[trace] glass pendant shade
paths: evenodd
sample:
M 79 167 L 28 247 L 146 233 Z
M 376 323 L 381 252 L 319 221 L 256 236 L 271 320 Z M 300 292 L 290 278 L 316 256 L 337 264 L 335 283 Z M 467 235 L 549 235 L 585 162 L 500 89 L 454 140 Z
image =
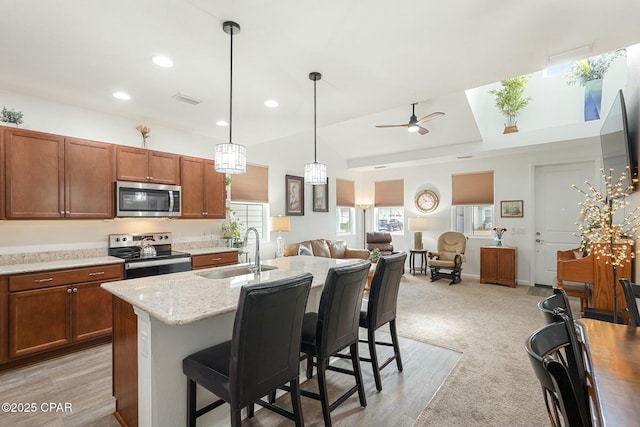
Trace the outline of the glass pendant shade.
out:
M 230 174 L 242 174 L 246 173 L 246 147 L 242 145 L 231 143 L 220 143 L 215 146 L 215 154 L 214 158 L 215 162 L 215 168 L 216 172 Z
M 316 185 L 327 184 L 327 166 L 324 164 L 315 162 L 313 163 L 309 163 L 305 165 L 304 179 L 306 184 Z

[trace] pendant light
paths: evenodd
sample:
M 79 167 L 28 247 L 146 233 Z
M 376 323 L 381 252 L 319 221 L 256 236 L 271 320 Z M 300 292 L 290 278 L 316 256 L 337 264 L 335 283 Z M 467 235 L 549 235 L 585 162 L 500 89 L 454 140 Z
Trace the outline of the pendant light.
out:
M 305 165 L 304 179 L 306 184 L 319 185 L 327 183 L 327 165 L 317 162 L 316 157 L 317 148 L 316 133 L 316 82 L 321 79 L 321 74 L 317 72 L 313 72 L 309 74 L 309 79 L 314 82 L 314 162 Z
M 232 113 L 233 63 L 233 35 L 240 33 L 240 27 L 237 23 L 230 21 L 223 22 L 223 29 L 225 33 L 230 34 L 231 45 L 230 54 L 230 71 L 229 126 L 229 142 L 215 145 L 215 168 L 216 172 L 231 174 L 241 174 L 246 173 L 246 146 L 232 143 Z

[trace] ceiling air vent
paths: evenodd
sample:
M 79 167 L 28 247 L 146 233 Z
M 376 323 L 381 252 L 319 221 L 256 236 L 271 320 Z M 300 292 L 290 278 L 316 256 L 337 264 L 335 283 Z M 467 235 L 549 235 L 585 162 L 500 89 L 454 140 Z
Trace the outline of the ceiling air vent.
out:
M 197 99 L 180 93 L 176 93 L 172 98 L 182 102 L 184 102 L 191 105 L 197 105 L 203 102 L 202 101 L 202 100 Z

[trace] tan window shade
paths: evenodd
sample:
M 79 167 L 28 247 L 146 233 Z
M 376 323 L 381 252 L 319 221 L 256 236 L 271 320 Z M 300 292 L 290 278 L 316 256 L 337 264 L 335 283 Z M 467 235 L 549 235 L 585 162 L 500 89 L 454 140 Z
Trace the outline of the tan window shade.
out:
M 375 182 L 375 207 L 404 206 L 404 181 L 402 180 L 380 181 Z
M 482 172 L 461 174 L 452 174 L 452 205 L 472 205 L 476 206 L 483 205 L 494 205 L 494 171 L 486 171 Z
M 232 175 L 231 190 L 231 200 L 235 202 L 245 202 L 268 203 L 268 167 L 259 165 L 247 164 L 246 174 L 236 174 Z
M 355 190 L 354 181 L 344 180 L 340 179 L 336 179 L 336 206 L 345 207 L 355 207 Z

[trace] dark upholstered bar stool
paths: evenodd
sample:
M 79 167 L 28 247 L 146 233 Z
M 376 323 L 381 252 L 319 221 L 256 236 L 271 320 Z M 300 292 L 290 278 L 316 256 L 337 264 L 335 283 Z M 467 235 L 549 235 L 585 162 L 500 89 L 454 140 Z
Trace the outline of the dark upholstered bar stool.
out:
M 399 372 L 403 369 L 395 323 L 397 302 L 400 281 L 403 273 L 404 265 L 407 255 L 404 251 L 396 254 L 380 257 L 372 281 L 368 301 L 363 301 L 363 307 L 366 303 L 366 310 L 362 310 L 360 314 L 360 327 L 367 329 L 368 339 L 359 341 L 368 343 L 370 358 L 360 358 L 364 361 L 371 362 L 377 390 L 382 391 L 380 371 L 382 369 L 395 359 Z M 394 355 L 381 364 L 377 362 L 376 345 L 393 346 Z M 375 331 L 388 322 L 393 343 L 375 341 Z
M 253 404 L 257 403 L 295 421 L 296 426 L 304 426 L 300 401 L 299 374 L 299 354 L 302 325 L 312 278 L 312 274 L 306 273 L 290 278 L 242 287 L 240 294 L 231 340 L 205 349 L 186 357 L 183 361 L 183 371 L 188 378 L 187 423 L 189 427 L 196 427 L 196 418 L 226 402 L 230 405 L 231 420 L 229 425 L 236 427 L 241 425 L 241 408 L 248 407 L 248 417 L 253 416 Z M 293 413 L 260 399 L 287 382 L 290 384 Z M 221 399 L 199 410 L 196 407 L 196 384 L 200 384 Z
M 317 366 L 317 374 L 319 389 L 319 394 L 301 390 L 303 396 L 315 398 L 321 401 L 324 421 L 324 425 L 328 427 L 332 425 L 330 412 L 357 391 L 361 406 L 366 408 L 366 402 L 358 352 L 359 323 L 360 307 L 371 262 L 367 261 L 356 264 L 331 268 L 328 273 L 322 293 L 318 313 L 306 313 L 304 320 L 301 350 L 307 356 L 307 378 L 311 379 L 313 366 Z M 327 369 L 354 376 L 356 384 L 333 403 L 329 403 L 326 380 L 326 373 Z M 329 365 L 329 358 L 347 347 L 351 350 L 349 356 L 352 363 L 352 371 Z

